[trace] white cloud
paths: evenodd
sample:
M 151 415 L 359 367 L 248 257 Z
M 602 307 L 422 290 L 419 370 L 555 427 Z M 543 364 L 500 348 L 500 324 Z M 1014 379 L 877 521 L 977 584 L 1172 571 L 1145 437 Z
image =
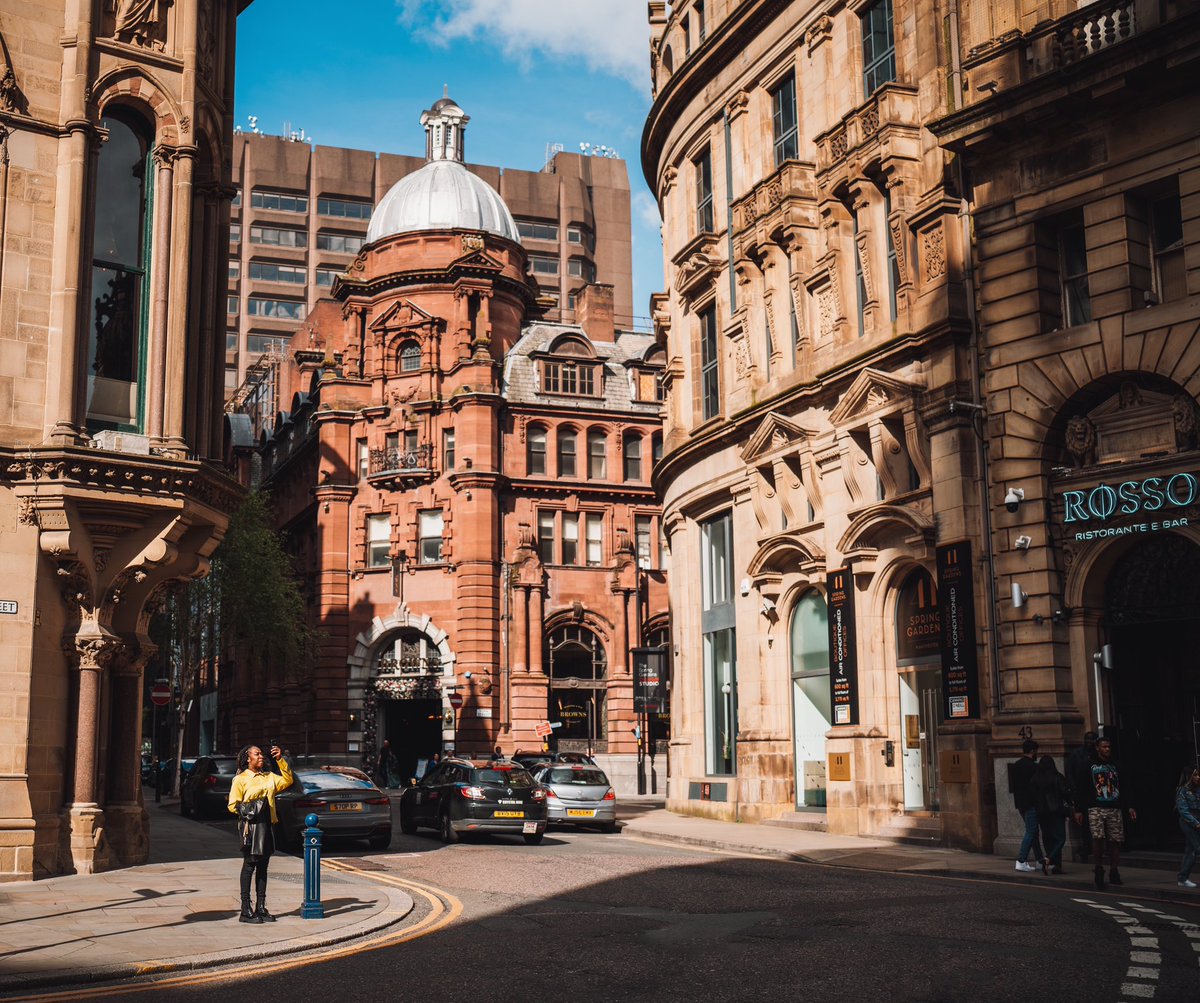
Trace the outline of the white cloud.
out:
M 640 0 L 397 0 L 401 10 L 401 21 L 428 41 L 445 43 L 458 39 L 480 40 L 493 43 L 509 57 L 527 66 L 534 53 L 565 61 L 579 60 L 590 70 L 623 78 L 640 91 L 647 92 L 649 85 L 648 25 L 645 3 Z
M 653 197 L 646 191 L 636 191 L 632 198 L 632 208 L 635 216 L 642 226 L 653 232 L 658 231 L 662 223 L 658 206 Z

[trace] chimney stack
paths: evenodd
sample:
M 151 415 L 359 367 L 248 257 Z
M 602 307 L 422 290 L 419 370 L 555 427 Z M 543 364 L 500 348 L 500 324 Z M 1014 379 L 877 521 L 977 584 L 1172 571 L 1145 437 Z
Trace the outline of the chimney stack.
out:
M 614 305 L 614 293 L 612 284 L 590 284 L 581 289 L 577 295 L 576 304 L 576 320 L 591 342 L 615 342 Z

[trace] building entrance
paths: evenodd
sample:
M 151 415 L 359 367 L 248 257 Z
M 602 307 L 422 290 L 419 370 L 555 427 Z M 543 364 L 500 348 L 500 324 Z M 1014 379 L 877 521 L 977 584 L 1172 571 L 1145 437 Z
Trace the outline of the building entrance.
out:
M 440 699 L 419 698 L 382 701 L 383 719 L 380 740 L 387 739 L 395 755 L 400 786 L 406 786 L 415 775 L 419 760 L 427 760 L 442 751 L 442 703 Z
M 1181 769 L 1200 760 L 1200 608 L 1200 547 L 1174 534 L 1164 534 L 1139 544 L 1117 563 L 1108 579 L 1106 629 L 1112 648 L 1112 668 L 1107 671 L 1107 687 L 1111 710 L 1103 732 L 1113 739 L 1124 787 L 1128 790 L 1139 819 L 1127 828 L 1127 844 L 1131 849 L 1181 850 L 1183 841 L 1172 802 Z
M 904 784 L 904 804 L 907 811 L 936 811 L 940 810 L 938 763 L 938 727 L 942 719 L 942 702 L 940 652 L 940 617 L 934 580 L 925 568 L 915 568 L 908 575 L 898 591 L 895 620 L 897 665 L 899 670 L 900 740 L 899 746 Z

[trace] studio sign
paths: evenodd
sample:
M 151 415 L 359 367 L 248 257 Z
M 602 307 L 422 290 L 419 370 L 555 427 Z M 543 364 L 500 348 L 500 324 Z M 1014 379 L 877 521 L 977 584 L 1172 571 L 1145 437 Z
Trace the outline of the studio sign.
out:
M 1200 501 L 1200 479 L 1192 473 L 1178 473 L 1167 477 L 1149 477 L 1139 481 L 1131 480 L 1114 485 L 1103 483 L 1086 490 L 1071 490 L 1062 492 L 1065 524 L 1104 522 L 1119 516 L 1130 516 L 1187 508 Z M 1167 518 L 1162 520 L 1109 529 L 1093 529 L 1075 534 L 1077 539 L 1090 539 L 1098 536 L 1176 528 L 1188 525 L 1187 518 Z

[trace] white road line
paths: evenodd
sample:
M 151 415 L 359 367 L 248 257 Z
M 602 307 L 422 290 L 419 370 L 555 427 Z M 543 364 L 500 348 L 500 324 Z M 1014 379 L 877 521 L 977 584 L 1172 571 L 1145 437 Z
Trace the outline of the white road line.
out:
M 1137 918 L 1109 905 L 1082 898 L 1073 899 L 1106 915 L 1120 925 L 1121 929 L 1130 939 L 1130 964 L 1120 988 L 1122 1003 L 1129 1003 L 1133 1000 L 1152 999 L 1155 995 L 1162 957 L 1158 949 L 1158 940 L 1150 928 L 1140 925 Z M 1154 912 L 1139 907 L 1139 912 Z M 1132 903 L 1120 903 L 1128 906 Z

